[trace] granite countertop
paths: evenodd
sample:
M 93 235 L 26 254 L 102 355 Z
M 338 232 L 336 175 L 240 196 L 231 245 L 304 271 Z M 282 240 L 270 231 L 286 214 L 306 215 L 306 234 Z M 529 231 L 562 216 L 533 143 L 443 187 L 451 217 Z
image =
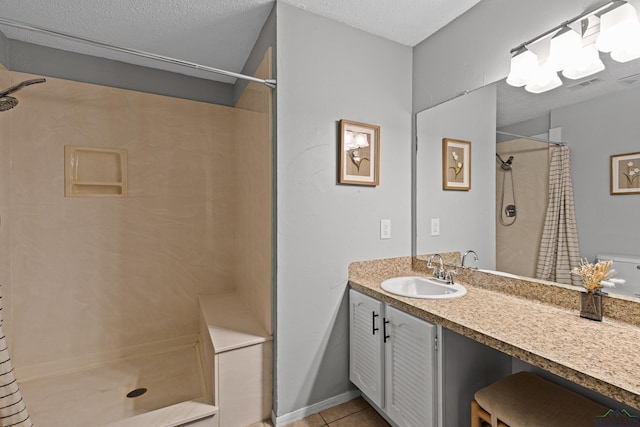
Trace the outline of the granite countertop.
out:
M 349 285 L 354 289 L 390 304 L 416 316 L 432 322 L 583 386 L 615 399 L 634 408 L 640 408 L 640 354 L 637 347 L 640 342 L 640 325 L 608 318 L 605 305 L 603 322 L 598 322 L 579 317 L 579 311 L 565 302 L 551 303 L 515 295 L 504 290 L 505 279 L 478 274 L 477 283 L 473 273 L 460 274 L 459 282 L 468 289 L 464 297 L 444 300 L 415 299 L 391 294 L 381 289 L 380 284 L 385 279 L 402 276 L 428 275 L 427 271 L 416 271 L 410 257 L 352 263 L 349 268 Z M 579 291 L 573 290 L 577 302 Z M 491 289 L 495 280 L 497 290 Z

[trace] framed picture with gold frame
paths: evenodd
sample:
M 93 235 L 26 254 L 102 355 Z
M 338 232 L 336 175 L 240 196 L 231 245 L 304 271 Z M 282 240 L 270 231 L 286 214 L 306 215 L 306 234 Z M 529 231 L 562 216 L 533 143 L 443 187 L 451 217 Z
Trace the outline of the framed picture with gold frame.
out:
M 379 185 L 380 179 L 380 148 L 380 127 L 375 125 L 351 121 L 342 119 L 340 122 L 339 184 L 349 184 L 373 186 Z
M 615 155 L 610 155 L 610 195 L 640 194 L 640 152 Z
M 448 190 L 457 190 L 468 191 L 471 187 L 471 142 L 467 141 L 449 138 L 443 138 L 442 152 L 443 158 L 443 189 Z

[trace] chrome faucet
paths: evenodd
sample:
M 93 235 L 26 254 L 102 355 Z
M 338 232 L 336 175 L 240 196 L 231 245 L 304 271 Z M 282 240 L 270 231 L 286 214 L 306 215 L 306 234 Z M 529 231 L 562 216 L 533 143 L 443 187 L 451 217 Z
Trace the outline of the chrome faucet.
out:
M 462 268 L 466 268 L 465 265 L 465 263 L 467 255 L 472 254 L 473 254 L 474 260 L 476 264 L 476 268 L 475 266 L 474 269 L 478 269 L 477 264 L 479 260 L 477 255 L 475 251 L 471 250 L 467 250 L 462 257 L 461 262 L 461 266 Z
M 445 283 L 450 285 L 454 284 L 453 275 L 458 273 L 456 270 L 445 270 L 443 258 L 440 254 L 435 254 L 430 257 L 428 262 L 427 267 L 433 268 L 433 278 L 437 280 Z M 439 259 L 440 267 L 434 266 L 432 261 L 437 258 Z
M 432 268 L 433 268 L 433 277 L 437 279 L 444 279 L 445 277 L 445 272 L 443 259 L 441 255 L 439 254 L 435 254 L 430 257 L 428 262 L 427 267 Z M 440 268 L 433 266 L 433 261 L 437 256 L 438 260 L 439 258 Z

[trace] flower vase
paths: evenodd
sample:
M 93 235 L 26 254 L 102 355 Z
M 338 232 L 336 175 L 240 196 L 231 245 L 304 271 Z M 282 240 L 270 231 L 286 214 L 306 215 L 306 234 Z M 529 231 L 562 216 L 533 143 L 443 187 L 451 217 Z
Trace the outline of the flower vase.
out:
M 584 292 L 580 294 L 580 317 L 591 319 L 591 320 L 602 321 L 602 294 L 599 292 Z

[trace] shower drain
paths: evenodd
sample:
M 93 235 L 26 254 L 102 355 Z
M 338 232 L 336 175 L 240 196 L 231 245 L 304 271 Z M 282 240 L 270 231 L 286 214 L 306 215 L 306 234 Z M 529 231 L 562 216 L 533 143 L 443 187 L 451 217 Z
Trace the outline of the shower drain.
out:
M 147 392 L 147 388 L 139 388 L 131 391 L 125 396 L 128 398 L 135 398 L 140 396 L 146 393 Z

